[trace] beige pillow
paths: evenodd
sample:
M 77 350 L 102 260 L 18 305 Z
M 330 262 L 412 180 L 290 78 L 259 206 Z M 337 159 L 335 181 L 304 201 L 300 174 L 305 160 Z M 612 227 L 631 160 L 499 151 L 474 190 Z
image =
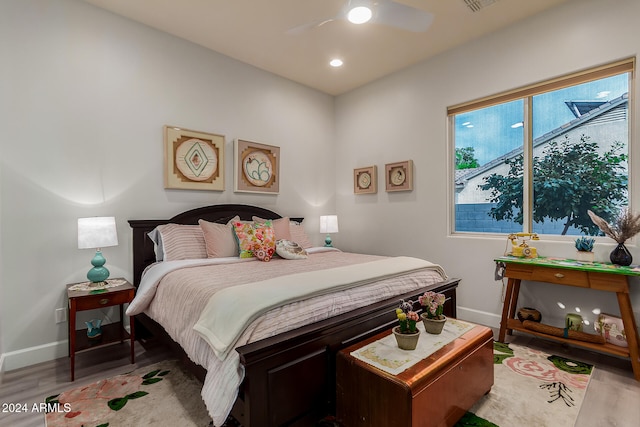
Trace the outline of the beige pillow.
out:
M 290 234 L 291 238 L 286 240 L 290 240 L 300 245 L 304 249 L 313 247 L 313 245 L 310 241 L 302 225 L 291 221 L 289 225 L 290 229 Z
M 206 249 L 207 258 L 231 257 L 238 256 L 239 253 L 237 241 L 234 235 L 232 223 L 233 219 L 226 224 L 213 223 L 200 219 L 198 222 L 203 232 Z
M 275 240 L 291 240 L 289 225 L 290 220 L 287 216 L 279 219 L 271 220 L 275 235 Z M 258 223 L 260 225 L 264 224 L 268 220 L 253 216 L 252 218 L 254 222 Z

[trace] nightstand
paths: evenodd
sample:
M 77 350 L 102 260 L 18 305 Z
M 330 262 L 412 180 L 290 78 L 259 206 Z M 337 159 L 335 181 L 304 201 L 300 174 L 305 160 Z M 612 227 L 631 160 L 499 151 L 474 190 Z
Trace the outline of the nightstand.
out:
M 132 302 L 136 289 L 127 281 L 123 279 L 110 279 L 106 281 L 116 283 L 123 282 L 117 286 L 93 290 L 71 290 L 70 288 L 77 284 L 67 284 L 67 292 L 69 312 L 69 349 L 71 381 L 74 381 L 75 357 L 76 353 L 103 347 L 118 342 L 123 343 L 125 339 L 130 339 L 130 355 L 131 363 L 134 364 L 134 343 L 135 337 L 133 320 L 130 324 L 130 334 L 125 330 L 123 304 Z M 98 339 L 88 339 L 86 329 L 76 330 L 76 316 L 78 311 L 98 309 L 116 305 L 120 306 L 119 322 L 102 325 L 102 336 Z

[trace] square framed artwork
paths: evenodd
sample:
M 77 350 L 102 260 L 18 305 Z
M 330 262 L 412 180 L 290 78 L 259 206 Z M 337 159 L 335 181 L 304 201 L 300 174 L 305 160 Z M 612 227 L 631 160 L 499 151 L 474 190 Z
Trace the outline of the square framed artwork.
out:
M 386 190 L 387 192 L 402 191 L 411 191 L 413 188 L 413 164 L 412 160 L 405 161 L 387 164 L 385 166 L 385 176 Z
M 172 126 L 164 126 L 164 188 L 171 189 L 205 190 L 224 191 L 224 156 L 225 136 L 185 129 Z
M 234 142 L 234 163 L 235 167 L 234 180 L 234 192 L 244 192 L 278 194 L 280 178 L 279 170 L 280 162 L 280 148 L 276 146 L 268 145 L 250 141 L 236 139 Z
M 354 169 L 354 194 L 373 194 L 377 192 L 377 168 L 375 165 L 366 167 Z

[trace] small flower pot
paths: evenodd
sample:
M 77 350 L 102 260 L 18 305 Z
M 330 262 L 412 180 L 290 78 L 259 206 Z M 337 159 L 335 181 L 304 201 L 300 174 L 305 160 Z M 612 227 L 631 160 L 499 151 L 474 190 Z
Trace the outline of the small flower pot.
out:
M 419 329 L 416 333 L 410 334 L 406 334 L 400 333 L 399 325 L 393 328 L 393 332 L 397 342 L 398 348 L 406 350 L 415 350 L 419 339 L 420 333 Z
M 446 322 L 446 316 L 442 319 L 436 319 L 428 318 L 424 313 L 420 315 L 427 333 L 434 334 L 440 334 L 442 331 Z
M 576 251 L 576 260 L 582 262 L 589 263 L 593 263 L 594 259 L 594 252 L 586 251 Z

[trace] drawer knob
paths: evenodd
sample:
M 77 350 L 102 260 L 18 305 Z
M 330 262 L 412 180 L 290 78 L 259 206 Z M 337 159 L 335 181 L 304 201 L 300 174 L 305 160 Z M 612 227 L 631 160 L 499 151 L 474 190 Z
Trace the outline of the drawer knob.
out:
M 105 298 L 103 299 L 102 299 L 98 302 L 102 305 L 104 305 L 108 303 L 109 301 L 110 300 Z
M 554 276 L 557 278 L 562 279 L 560 278 L 564 278 L 564 274 L 560 273 L 556 273 Z

